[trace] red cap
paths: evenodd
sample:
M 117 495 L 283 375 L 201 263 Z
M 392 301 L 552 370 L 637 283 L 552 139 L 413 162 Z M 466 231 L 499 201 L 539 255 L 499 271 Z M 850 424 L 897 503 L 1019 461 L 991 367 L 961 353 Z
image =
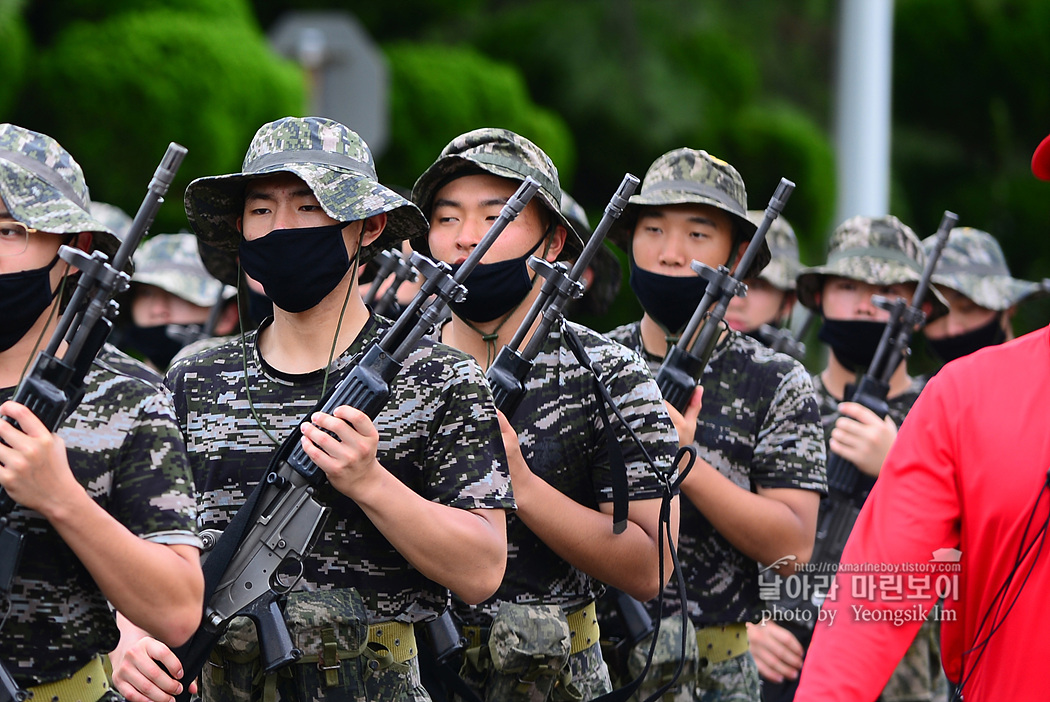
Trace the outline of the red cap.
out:
M 1034 152 L 1031 166 L 1033 174 L 1040 179 L 1050 181 L 1050 136 L 1047 136 L 1039 145 Z

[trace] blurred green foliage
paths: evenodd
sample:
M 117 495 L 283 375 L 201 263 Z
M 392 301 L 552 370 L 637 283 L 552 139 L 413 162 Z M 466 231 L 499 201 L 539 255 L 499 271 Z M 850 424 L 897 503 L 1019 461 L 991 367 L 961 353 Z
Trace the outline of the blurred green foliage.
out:
M 8 113 L 20 97 L 19 93 L 24 81 L 31 48 L 30 36 L 22 15 L 24 0 L 0 0 L 0 46 L 4 47 L 0 55 L 0 75 L 4 75 L 4 80 L 0 81 L 0 114 Z
M 384 53 L 389 63 L 391 78 L 390 111 L 392 142 L 376 167 L 383 181 L 410 188 L 418 176 L 432 164 L 445 145 L 458 135 L 479 127 L 500 127 L 512 130 L 530 139 L 546 151 L 558 167 L 562 177 L 571 176 L 576 156 L 568 126 L 556 113 L 536 105 L 530 98 L 520 72 L 511 65 L 495 61 L 472 48 L 398 42 L 384 47 Z
M 250 24 L 167 10 L 122 13 L 100 22 L 79 22 L 69 25 L 35 61 L 15 121 L 51 135 L 64 145 L 84 167 L 93 198 L 119 206 L 132 215 L 137 209 L 150 178 L 170 140 L 184 145 L 190 150 L 153 229 L 175 231 L 186 226 L 180 195 L 195 176 L 239 170 L 246 146 L 260 123 L 302 111 L 304 88 L 300 68 L 274 56 L 261 33 Z
M 1037 0 L 901 0 L 896 4 L 895 41 L 893 163 L 895 181 L 893 206 L 923 237 L 933 232 L 945 208 L 959 213 L 961 225 L 984 229 L 999 239 L 1014 276 L 1038 281 L 1050 273 L 1050 210 L 1047 184 L 1033 179 L 1029 163 L 1035 146 L 1050 132 L 1050 93 L 1046 89 L 1046 76 L 1050 75 L 1050 43 L 1045 35 L 1050 24 L 1050 3 Z M 1015 327 L 1021 333 L 1045 325 L 1050 317 L 1050 306 L 1045 301 L 1021 305 Z

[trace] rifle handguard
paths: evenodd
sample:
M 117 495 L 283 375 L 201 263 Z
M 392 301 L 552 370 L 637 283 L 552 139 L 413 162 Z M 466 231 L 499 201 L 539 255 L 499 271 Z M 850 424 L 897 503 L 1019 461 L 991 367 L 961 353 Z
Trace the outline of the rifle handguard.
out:
M 684 412 L 697 386 L 697 379 L 702 373 L 706 364 L 703 359 L 698 358 L 676 346 L 671 346 L 656 376 L 656 381 L 664 398 L 668 402 L 680 412 Z
M 508 417 L 513 417 L 525 394 L 524 381 L 533 366 L 532 362 L 524 358 L 516 351 L 509 346 L 503 346 L 486 374 L 486 379 L 491 389 L 496 407 Z

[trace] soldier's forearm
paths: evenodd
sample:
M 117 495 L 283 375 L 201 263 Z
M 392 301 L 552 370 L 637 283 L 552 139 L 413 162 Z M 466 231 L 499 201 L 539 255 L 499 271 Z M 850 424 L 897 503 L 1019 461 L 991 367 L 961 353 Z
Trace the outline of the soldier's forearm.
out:
M 85 493 L 83 505 L 67 518 L 60 516 L 52 519 L 52 525 L 85 566 L 107 599 L 131 621 L 166 643 L 177 645 L 183 643 L 198 626 L 203 606 L 203 576 L 200 565 L 198 548 L 186 545 L 168 546 L 143 540 L 118 522 Z

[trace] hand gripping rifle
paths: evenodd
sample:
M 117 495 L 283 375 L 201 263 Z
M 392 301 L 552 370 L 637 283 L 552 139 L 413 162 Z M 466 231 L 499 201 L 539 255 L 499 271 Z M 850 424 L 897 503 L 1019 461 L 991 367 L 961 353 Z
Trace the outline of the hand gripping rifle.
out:
M 206 533 L 215 543 L 204 564 L 206 596 L 202 624 L 188 643 L 174 651 L 183 665 L 184 692 L 175 698 L 181 702 L 189 699 L 188 682 L 196 678 L 209 658 L 212 649 L 236 615 L 253 619 L 259 636 L 263 670 L 270 673 L 302 656 L 293 644 L 280 608 L 280 600 L 303 574 L 303 563 L 324 526 L 329 510 L 314 499 L 315 490 L 327 481 L 325 474 L 304 452 L 297 429 L 285 440 L 272 458 L 267 474 L 219 537 Z M 538 183 L 529 177 L 501 210 L 501 214 L 453 277 L 448 264 L 435 262 L 415 252 L 410 259 L 426 278 L 419 292 L 395 324 L 365 351 L 347 376 L 333 390 L 319 411 L 330 413 L 342 405 L 354 406 L 374 420 L 390 397 L 390 385 L 417 344 L 443 316 L 449 301 L 465 299 L 466 291 L 463 283 L 501 232 L 518 215 L 539 188 Z
M 758 254 L 769 228 L 782 211 L 795 186 L 793 182 L 782 177 L 769 203 L 762 220 L 737 266 L 735 275 L 723 264 L 715 270 L 697 261 L 692 261 L 691 268 L 707 281 L 705 293 L 676 344 L 670 348 L 657 374 L 656 379 L 665 399 L 680 412 L 684 412 L 696 387 L 696 383 L 714 350 L 729 301 L 734 297 L 746 295 L 746 286 L 742 281 L 747 277 L 752 262 Z M 696 335 L 702 322 L 704 327 Z
M 127 289 L 130 280 L 123 269 L 149 228 L 187 152 L 184 147 L 172 141 L 149 183 L 147 194 L 111 263 L 106 254 L 96 251 L 89 255 L 79 249 L 64 245 L 59 250 L 60 259 L 81 270 L 77 285 L 46 348 L 38 354 L 31 368 L 16 389 L 13 400 L 29 408 L 51 432 L 56 431 L 62 422 L 78 405 L 85 391 L 84 381 L 92 363 L 108 337 L 119 308 L 113 297 Z M 6 598 L 19 564 L 24 535 L 10 526 L 9 515 L 17 503 L 0 487 L 0 597 Z M 0 702 L 9 699 L 24 700 L 24 691 L 10 689 L 7 682 L 13 680 L 0 663 Z M 0 420 L 18 425 L 5 415 Z

